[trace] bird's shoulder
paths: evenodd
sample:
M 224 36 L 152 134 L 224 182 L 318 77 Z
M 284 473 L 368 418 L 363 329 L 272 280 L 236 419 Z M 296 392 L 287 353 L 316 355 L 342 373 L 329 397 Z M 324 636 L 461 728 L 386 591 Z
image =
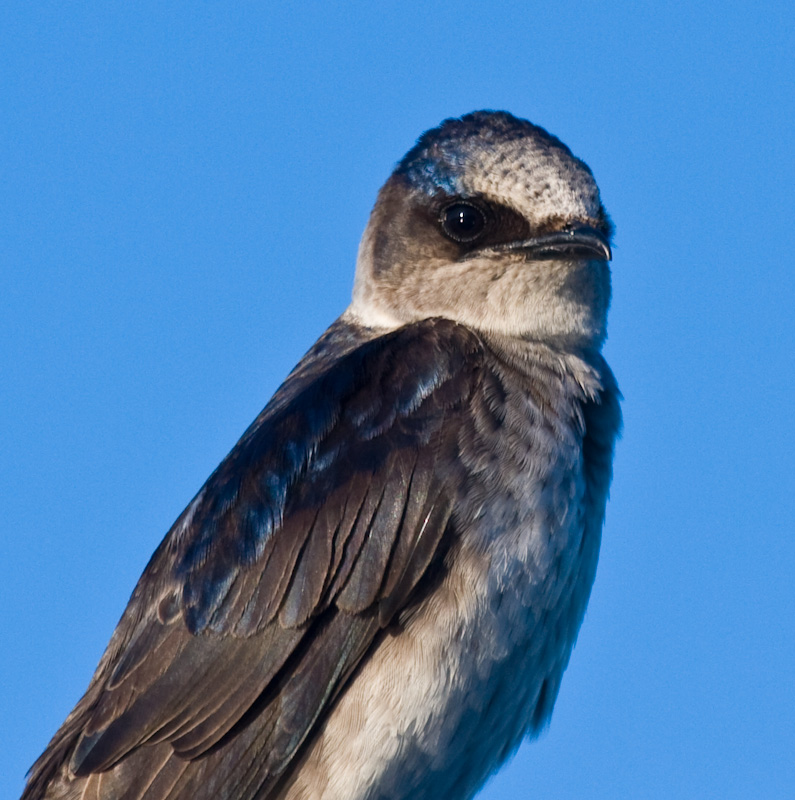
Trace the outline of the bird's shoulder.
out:
M 428 320 L 375 336 L 340 320 L 314 346 L 194 498 L 157 549 L 138 584 L 86 693 L 33 769 L 26 796 L 33 797 L 62 768 L 79 777 L 112 769 L 143 745 L 165 741 L 186 763 L 220 746 L 269 691 L 273 695 L 258 715 L 271 726 L 258 742 L 267 774 L 278 775 L 379 633 L 404 606 L 439 550 L 456 500 L 456 443 L 483 366 L 484 348 L 477 335 L 452 321 Z

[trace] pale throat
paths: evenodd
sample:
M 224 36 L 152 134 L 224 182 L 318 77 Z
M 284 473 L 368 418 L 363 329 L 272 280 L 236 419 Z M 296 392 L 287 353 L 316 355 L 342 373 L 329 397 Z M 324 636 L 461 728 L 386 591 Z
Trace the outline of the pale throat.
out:
M 610 292 L 608 267 L 598 262 L 528 262 L 517 260 L 506 263 L 496 263 L 491 259 L 445 264 L 430 271 L 425 267 L 408 268 L 419 278 L 413 282 L 404 275 L 398 288 L 374 276 L 368 252 L 360 250 L 352 302 L 344 314 L 349 320 L 365 327 L 385 331 L 393 330 L 412 322 L 435 317 L 450 319 L 478 331 L 542 341 L 567 340 L 578 347 L 599 348 L 604 341 Z

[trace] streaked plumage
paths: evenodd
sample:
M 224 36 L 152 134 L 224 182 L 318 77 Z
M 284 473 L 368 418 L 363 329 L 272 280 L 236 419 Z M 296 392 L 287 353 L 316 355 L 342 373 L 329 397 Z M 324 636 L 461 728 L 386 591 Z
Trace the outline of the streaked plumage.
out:
M 536 733 L 549 717 L 593 584 L 619 414 L 616 384 L 600 353 L 609 298 L 609 224 L 589 169 L 544 130 L 502 112 L 479 112 L 430 130 L 405 157 L 382 190 L 360 247 L 353 304 L 313 347 L 176 522 L 145 570 L 86 693 L 33 768 L 24 798 L 140 798 L 145 800 L 319 798 L 334 800 L 470 797 L 528 733 Z

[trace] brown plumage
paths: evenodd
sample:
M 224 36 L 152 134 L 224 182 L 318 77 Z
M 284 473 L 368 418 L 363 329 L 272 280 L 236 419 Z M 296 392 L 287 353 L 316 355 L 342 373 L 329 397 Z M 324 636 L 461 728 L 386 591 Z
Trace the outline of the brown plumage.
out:
M 537 731 L 548 718 L 583 615 L 595 569 L 614 440 L 620 424 L 617 388 L 600 354 L 609 294 L 609 227 L 589 171 L 556 140 L 529 124 L 503 114 L 481 114 L 454 121 L 421 139 L 382 194 L 362 244 L 353 306 L 315 345 L 179 518 L 149 562 L 86 693 L 33 768 L 23 799 L 238 800 L 469 797 L 526 733 Z M 562 181 L 520 205 L 529 177 Z M 497 178 L 473 173 L 500 147 L 506 148 Z M 463 243 L 448 228 L 461 220 L 476 237 Z M 495 180 L 505 195 L 488 195 Z

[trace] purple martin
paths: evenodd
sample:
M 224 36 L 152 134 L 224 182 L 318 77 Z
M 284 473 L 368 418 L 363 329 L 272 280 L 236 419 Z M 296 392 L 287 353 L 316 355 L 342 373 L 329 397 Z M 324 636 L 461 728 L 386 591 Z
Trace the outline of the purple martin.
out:
M 87 690 L 31 770 L 23 800 L 457 800 L 471 797 L 527 735 L 537 734 L 550 716 L 594 580 L 620 413 L 616 382 L 601 354 L 610 297 L 611 224 L 590 169 L 544 129 L 504 112 L 478 112 L 446 121 L 421 136 L 381 189 L 359 249 L 352 304 L 313 346 L 178 519 L 147 565 Z

